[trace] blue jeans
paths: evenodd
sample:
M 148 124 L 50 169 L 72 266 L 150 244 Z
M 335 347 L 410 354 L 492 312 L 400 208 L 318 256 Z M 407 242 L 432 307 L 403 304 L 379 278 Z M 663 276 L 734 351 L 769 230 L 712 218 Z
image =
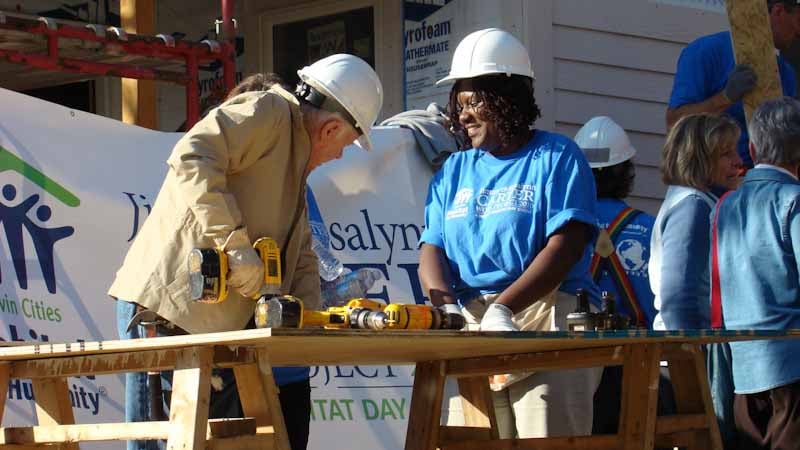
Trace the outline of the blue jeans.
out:
M 141 422 L 150 420 L 147 381 L 147 372 L 125 373 L 125 422 Z M 129 333 L 126 329 L 129 322 L 136 312 L 136 304 L 118 299 L 116 307 L 117 325 L 119 339 L 136 339 L 144 337 L 144 330 L 140 327 L 134 327 Z M 127 450 L 159 450 L 159 441 L 127 441 Z

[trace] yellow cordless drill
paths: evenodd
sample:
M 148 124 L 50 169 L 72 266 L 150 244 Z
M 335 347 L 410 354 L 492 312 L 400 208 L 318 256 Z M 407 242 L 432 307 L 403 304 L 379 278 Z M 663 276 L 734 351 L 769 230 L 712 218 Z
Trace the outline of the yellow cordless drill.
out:
M 342 328 L 379 330 L 384 329 L 412 329 L 416 330 L 439 329 L 458 330 L 464 327 L 465 323 L 463 316 L 446 312 L 442 309 L 425 305 L 395 303 L 387 305 L 364 298 L 352 299 L 344 306 L 331 307 L 324 311 L 306 310 L 301 300 L 291 296 L 280 296 L 260 300 L 256 307 L 255 321 L 258 328 L 295 328 L 318 327 L 333 329 Z
M 228 295 L 227 279 L 228 269 L 227 255 L 222 249 L 196 248 L 190 252 L 188 259 L 190 296 L 192 300 L 205 303 L 219 303 L 225 301 Z M 264 263 L 264 285 L 253 298 L 258 299 L 265 295 L 278 295 L 281 284 L 281 271 L 280 252 L 276 241 L 269 237 L 262 237 L 252 245 Z

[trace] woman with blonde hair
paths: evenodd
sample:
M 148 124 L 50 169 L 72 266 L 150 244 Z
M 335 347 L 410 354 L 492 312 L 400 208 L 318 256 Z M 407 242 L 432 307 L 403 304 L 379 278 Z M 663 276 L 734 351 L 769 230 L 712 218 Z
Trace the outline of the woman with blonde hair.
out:
M 711 325 L 710 313 L 709 251 L 710 247 L 710 214 L 719 197 L 725 192 L 737 188 L 739 181 L 739 171 L 742 161 L 737 152 L 737 141 L 741 130 L 730 117 L 707 114 L 696 114 L 681 118 L 669 132 L 662 153 L 662 179 L 669 188 L 656 218 L 651 239 L 651 256 L 649 264 L 650 285 L 655 295 L 654 306 L 658 311 L 653 326 L 656 330 L 708 329 Z M 712 395 L 724 439 L 731 437 L 726 431 L 727 424 L 732 424 L 732 381 L 730 377 L 730 348 L 709 347 L 708 360 Z

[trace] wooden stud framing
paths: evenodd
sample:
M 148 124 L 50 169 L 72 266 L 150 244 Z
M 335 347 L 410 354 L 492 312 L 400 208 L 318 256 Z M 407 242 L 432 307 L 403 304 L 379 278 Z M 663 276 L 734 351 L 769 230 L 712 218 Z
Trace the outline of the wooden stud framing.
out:
M 756 89 L 744 96 L 744 107 L 748 123 L 754 110 L 765 100 L 782 97 L 783 93 L 774 50 L 775 49 L 766 2 L 762 0 L 726 0 L 726 4 L 734 50 L 735 59 L 738 64 L 747 64 L 752 67 L 758 78 Z
M 157 129 L 156 86 L 154 80 L 141 80 L 122 78 L 122 122 L 133 124 L 152 129 Z M 121 0 L 120 7 L 122 28 L 130 33 L 151 35 L 155 34 L 155 0 Z

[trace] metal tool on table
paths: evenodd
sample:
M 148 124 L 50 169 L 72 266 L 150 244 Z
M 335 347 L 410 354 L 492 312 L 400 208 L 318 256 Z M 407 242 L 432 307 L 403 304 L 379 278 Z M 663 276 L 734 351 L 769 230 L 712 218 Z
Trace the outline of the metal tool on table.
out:
M 387 305 L 365 298 L 351 299 L 346 305 L 331 307 L 324 311 L 305 310 L 301 300 L 291 296 L 278 296 L 257 304 L 255 318 L 257 328 L 296 328 L 319 327 L 333 329 L 341 328 L 378 330 L 385 329 L 404 329 L 425 330 L 434 329 L 459 330 L 465 326 L 464 317 L 458 314 L 447 313 L 443 309 L 426 305 L 406 304 L 395 303 Z
M 566 315 L 567 327 L 569 331 L 590 331 L 613 330 L 625 330 L 630 328 L 630 318 L 626 315 L 617 312 L 615 298 L 613 294 L 603 290 L 601 298 L 602 304 L 602 310 L 596 313 L 591 311 L 588 296 L 585 290 L 579 288 L 576 292 L 577 306 L 575 311 Z

